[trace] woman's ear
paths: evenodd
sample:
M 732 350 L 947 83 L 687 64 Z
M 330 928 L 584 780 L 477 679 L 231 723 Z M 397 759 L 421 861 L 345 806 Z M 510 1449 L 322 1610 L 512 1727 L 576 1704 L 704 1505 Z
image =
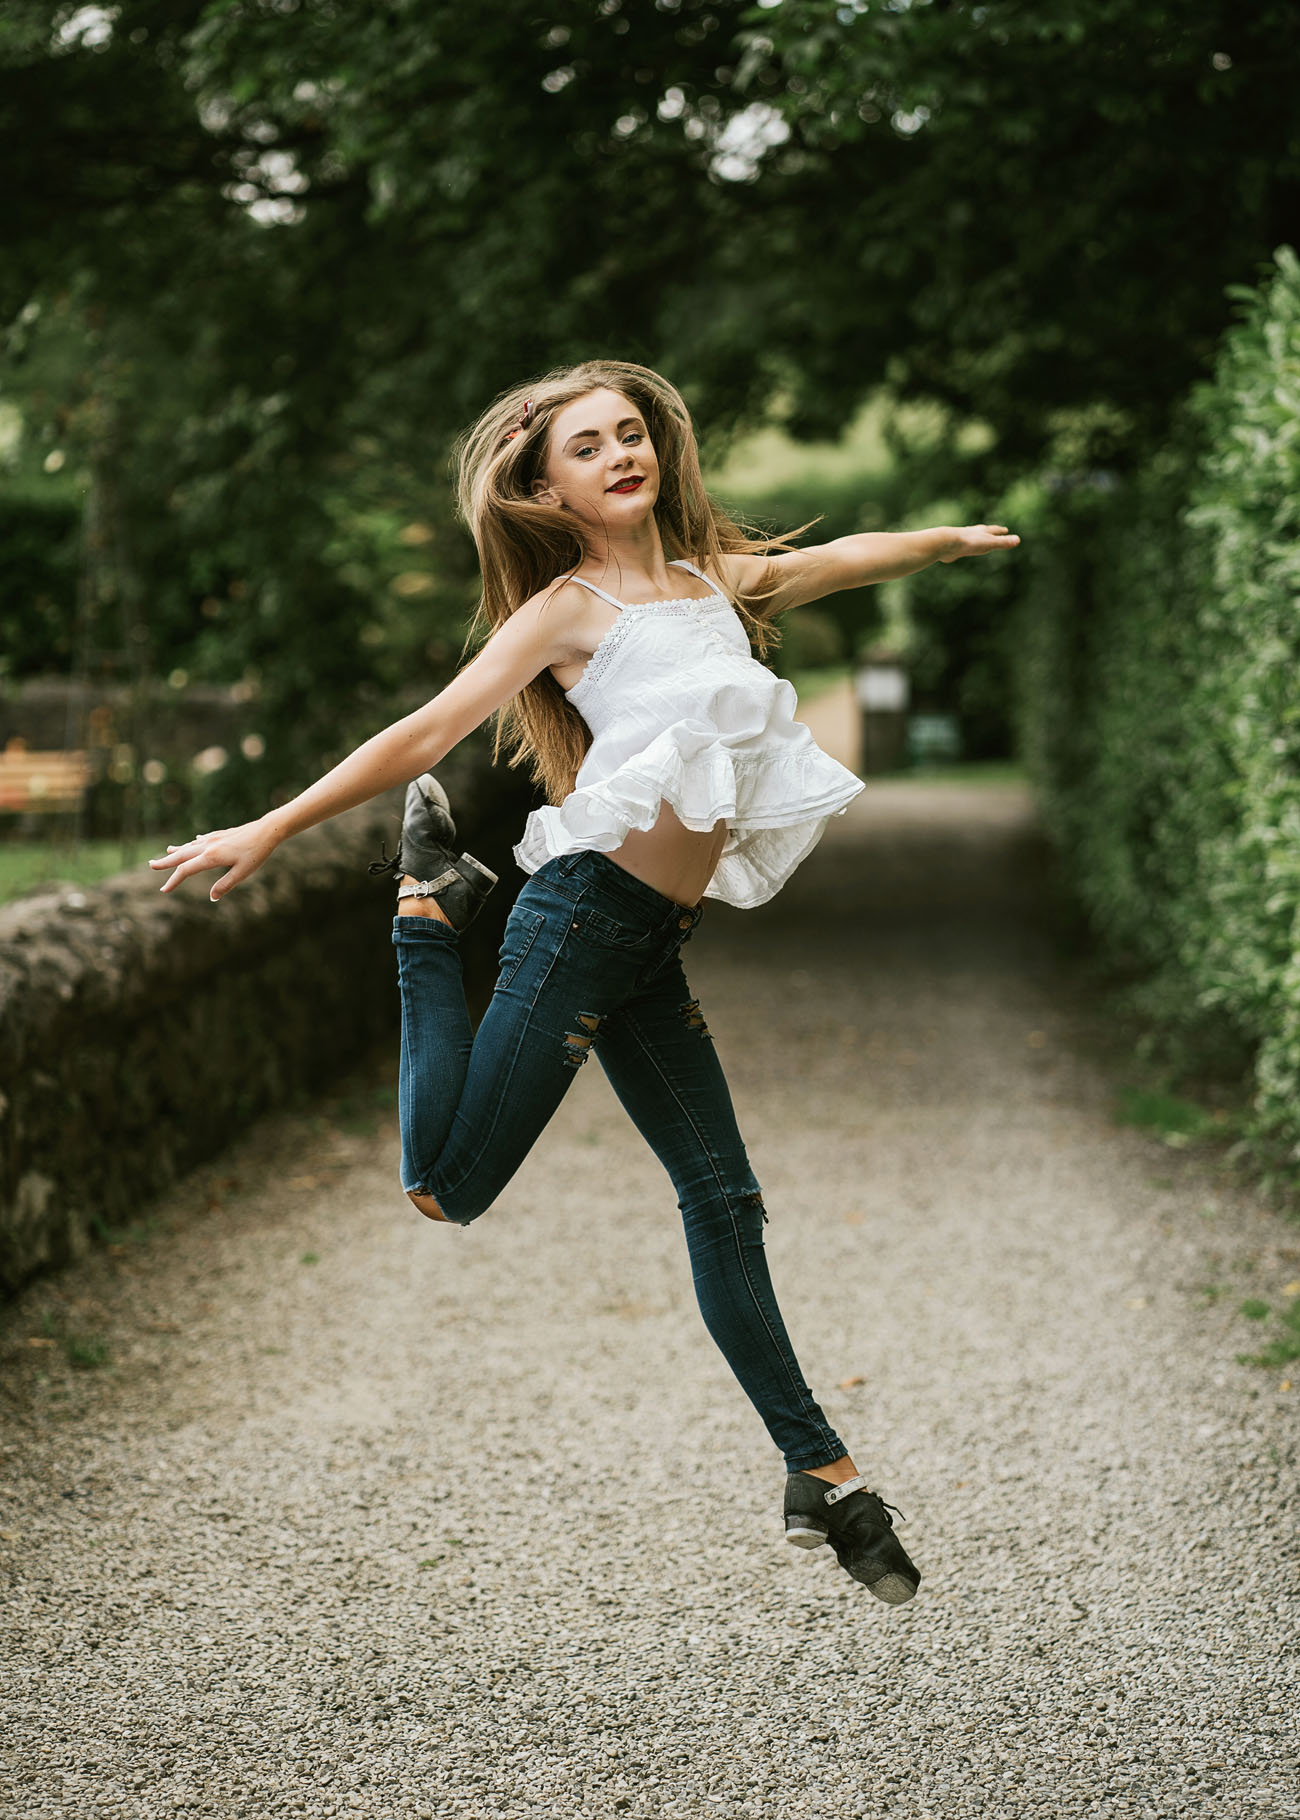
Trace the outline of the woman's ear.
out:
M 540 477 L 534 481 L 532 487 L 532 496 L 541 502 L 550 505 L 562 507 L 564 502 L 553 486 Z

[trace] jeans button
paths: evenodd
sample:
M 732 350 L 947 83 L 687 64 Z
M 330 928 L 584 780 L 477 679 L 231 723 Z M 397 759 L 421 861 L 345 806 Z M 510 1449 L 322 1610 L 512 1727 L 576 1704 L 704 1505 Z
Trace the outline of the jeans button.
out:
M 684 916 L 679 919 L 679 928 L 685 930 L 691 927 L 692 920 L 690 916 Z

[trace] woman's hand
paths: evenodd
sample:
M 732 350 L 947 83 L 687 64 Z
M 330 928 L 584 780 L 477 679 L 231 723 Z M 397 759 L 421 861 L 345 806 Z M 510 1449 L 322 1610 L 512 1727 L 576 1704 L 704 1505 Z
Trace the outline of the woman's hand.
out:
M 983 554 L 996 550 L 1017 547 L 1020 540 L 1018 535 L 1010 533 L 1004 525 L 976 525 L 953 529 L 951 534 L 955 544 L 950 553 L 941 556 L 940 560 L 949 563 L 964 557 Z
M 182 845 L 168 845 L 166 854 L 148 860 L 152 869 L 175 868 L 160 889 L 164 893 L 173 890 L 185 877 L 210 869 L 228 868 L 209 890 L 210 901 L 216 902 L 257 870 L 279 843 L 281 836 L 270 825 L 266 817 L 234 828 L 210 832 Z

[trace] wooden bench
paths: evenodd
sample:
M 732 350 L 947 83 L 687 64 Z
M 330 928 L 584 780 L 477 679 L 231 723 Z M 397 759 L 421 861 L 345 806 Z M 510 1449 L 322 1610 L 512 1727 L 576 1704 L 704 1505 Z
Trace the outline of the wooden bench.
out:
M 78 807 L 92 778 L 92 764 L 89 751 L 29 751 L 23 738 L 11 737 L 0 754 L 0 812 L 68 812 Z

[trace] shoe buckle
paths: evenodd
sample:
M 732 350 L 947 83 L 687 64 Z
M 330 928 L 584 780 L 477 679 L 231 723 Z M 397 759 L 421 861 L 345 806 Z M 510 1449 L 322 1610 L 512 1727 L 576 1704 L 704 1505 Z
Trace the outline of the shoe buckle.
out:
M 871 1492 L 864 1475 L 859 1474 L 854 1478 L 834 1487 L 824 1495 L 826 1504 L 834 1504 L 853 1492 L 860 1489 L 877 1498 L 883 1511 L 887 1513 L 893 1511 L 901 1520 L 906 1521 L 901 1510 L 879 1498 L 879 1494 Z M 886 1514 L 885 1521 L 892 1528 L 892 1518 Z
M 860 1474 L 830 1489 L 824 1495 L 825 1502 L 829 1505 L 835 1504 L 855 1491 L 869 1489 L 865 1475 Z
M 429 897 L 435 895 L 437 891 L 444 889 L 459 879 L 460 875 L 453 867 L 431 880 L 418 881 L 413 887 L 403 887 L 403 894 L 421 897 Z

